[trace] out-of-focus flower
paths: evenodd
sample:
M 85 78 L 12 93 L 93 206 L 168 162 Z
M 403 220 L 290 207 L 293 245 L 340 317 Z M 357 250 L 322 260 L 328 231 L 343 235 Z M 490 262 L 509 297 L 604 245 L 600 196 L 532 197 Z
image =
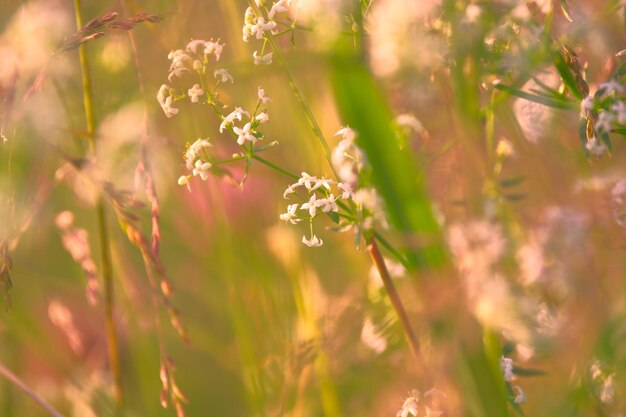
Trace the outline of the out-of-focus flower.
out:
M 230 81 L 231 83 L 235 82 L 231 74 L 226 69 L 222 68 L 214 70 L 214 77 L 219 79 L 222 83 Z
M 383 334 L 376 328 L 371 318 L 370 317 L 366 317 L 363 323 L 361 334 L 360 338 L 362 343 L 377 354 L 383 353 L 387 348 L 387 341 Z
M 169 118 L 178 113 L 179 109 L 173 107 L 173 96 L 171 87 L 165 84 L 163 84 L 160 88 L 157 95 L 157 99 L 163 110 L 167 118 Z
M 514 370 L 512 359 L 504 357 L 502 357 L 501 360 L 501 364 L 500 364 L 503 375 L 503 377 L 504 381 L 509 382 L 514 379 L 513 368 Z
M 356 145 L 355 140 L 357 135 L 354 130 L 347 126 L 335 132 L 335 136 L 340 136 L 342 139 L 333 150 L 331 156 L 331 161 L 336 172 L 341 181 L 355 188 L 358 182 L 360 172 L 364 166 L 366 158 L 362 150 Z

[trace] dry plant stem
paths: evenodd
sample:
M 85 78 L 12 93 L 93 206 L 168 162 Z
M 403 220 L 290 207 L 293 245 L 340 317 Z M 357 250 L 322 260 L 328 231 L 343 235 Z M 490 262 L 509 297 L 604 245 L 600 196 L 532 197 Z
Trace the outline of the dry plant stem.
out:
M 123 405 L 123 396 L 121 385 L 120 358 L 118 344 L 118 338 L 113 313 L 114 300 L 110 246 L 106 222 L 104 203 L 101 196 L 98 200 L 96 209 L 101 253 L 101 267 L 104 286 L 104 296 L 106 329 L 109 363 L 114 382 L 115 398 L 118 405 Z M 94 159 L 96 154 L 95 131 L 95 119 L 93 107 L 93 96 L 91 86 L 91 77 L 84 44 L 78 48 L 82 76 L 83 90 L 83 97 L 87 127 L 87 131 L 90 144 L 90 151 Z M 78 31 L 83 27 L 80 0 L 74 0 L 75 17 Z
M 51 415 L 55 417 L 63 417 L 63 415 L 59 412 L 50 404 L 44 399 L 35 392 L 18 377 L 1 363 L 0 364 L 0 374 L 37 403 Z
M 425 370 L 418 343 L 417 338 L 412 328 L 406 311 L 397 291 L 387 268 L 383 257 L 378 247 L 375 237 L 369 239 L 367 250 L 374 264 L 377 269 L 394 308 L 398 316 L 401 325 L 410 348 L 419 366 Z

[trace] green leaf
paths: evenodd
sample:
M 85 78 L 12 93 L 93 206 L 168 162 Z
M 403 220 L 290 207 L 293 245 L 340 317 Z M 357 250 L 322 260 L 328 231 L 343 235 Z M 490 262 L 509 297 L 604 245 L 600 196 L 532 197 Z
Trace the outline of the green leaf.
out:
M 529 368 L 525 368 L 514 366 L 513 371 L 514 374 L 520 376 L 542 376 L 548 374 L 544 371 L 543 371 L 536 369 Z
M 545 96 L 530 93 L 502 84 L 497 84 L 495 87 L 500 90 L 521 98 L 544 105 L 549 107 L 562 109 L 573 110 L 577 109 L 578 104 L 572 102 L 558 101 L 552 98 Z
M 338 224 L 340 220 L 338 213 L 330 211 L 327 214 L 330 219 L 336 224 Z
M 506 179 L 501 180 L 499 183 L 501 187 L 506 188 L 513 187 L 520 184 L 525 181 L 525 177 L 519 176 L 518 177 L 514 177 Z
M 391 110 L 382 92 L 370 73 L 365 62 L 353 54 L 353 48 L 339 46 L 336 53 L 330 59 L 332 82 L 338 108 L 343 122 L 358 132 L 357 142 L 366 154 L 371 167 L 372 181 L 383 198 L 392 224 L 407 236 L 411 236 L 427 243 L 421 247 L 413 247 L 408 256 L 410 264 L 414 267 L 420 267 L 440 265 L 448 260 L 443 245 L 439 226 L 433 214 L 431 202 L 426 194 L 424 185 L 413 156 L 409 149 L 400 149 L 390 122 L 393 118 Z

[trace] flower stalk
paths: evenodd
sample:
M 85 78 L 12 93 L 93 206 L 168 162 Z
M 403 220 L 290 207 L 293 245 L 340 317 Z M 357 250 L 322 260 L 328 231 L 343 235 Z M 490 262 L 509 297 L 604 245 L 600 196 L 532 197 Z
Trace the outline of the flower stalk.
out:
M 117 331 L 114 319 L 114 300 L 110 242 L 108 234 L 103 198 L 99 197 L 96 209 L 101 255 L 101 267 L 104 286 L 103 290 L 104 294 L 105 314 L 107 346 L 110 370 L 113 378 L 116 404 L 120 407 L 123 403 L 123 394 L 121 384 L 120 356 Z M 81 44 L 78 48 L 83 88 L 83 99 L 91 157 L 96 158 L 96 150 L 95 129 L 96 125 L 93 104 L 93 95 L 91 85 L 91 76 L 85 47 Z M 80 0 L 74 0 L 75 19 L 78 31 L 83 27 L 83 21 Z

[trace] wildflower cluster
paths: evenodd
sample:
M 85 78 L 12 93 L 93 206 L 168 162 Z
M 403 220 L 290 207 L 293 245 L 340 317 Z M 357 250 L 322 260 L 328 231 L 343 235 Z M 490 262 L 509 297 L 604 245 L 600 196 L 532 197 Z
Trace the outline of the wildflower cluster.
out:
M 386 229 L 388 225 L 383 208 L 383 200 L 374 188 L 361 186 L 365 181 L 363 177 L 367 167 L 365 156 L 362 150 L 355 144 L 357 133 L 349 127 L 343 127 L 335 134 L 343 138 L 333 151 L 331 160 L 340 182 L 324 178 L 319 179 L 303 172 L 297 182 L 288 186 L 283 195 L 285 199 L 300 187 L 304 187 L 308 193 L 309 201 L 301 205 L 296 203 L 289 205 L 286 212 L 280 215 L 281 220 L 296 224 L 303 220 L 308 220 L 310 225 L 310 237 L 303 236 L 302 242 L 310 247 L 320 247 L 324 242 L 313 233 L 313 221 L 319 213 L 327 213 L 338 226 L 335 231 L 347 231 L 356 226 L 358 237 L 363 232 L 371 232 L 377 224 Z M 338 213 L 340 208 L 345 211 L 342 215 L 332 213 Z M 302 210 L 307 210 L 309 214 L 303 217 Z M 331 186 L 336 186 L 334 193 Z
M 244 43 L 251 39 L 264 40 L 263 46 L 261 52 L 254 50 L 253 57 L 255 65 L 268 65 L 272 63 L 273 52 L 266 53 L 268 39 L 267 33 L 274 35 L 282 34 L 276 30 L 279 24 L 275 19 L 277 14 L 289 12 L 292 6 L 293 0 L 280 0 L 273 3 L 269 11 L 265 8 L 262 1 L 258 0 L 255 1 L 258 11 L 255 11 L 252 7 L 248 7 L 245 12 L 243 31 L 242 29 Z
M 224 45 L 218 41 L 191 40 L 187 45 L 185 49 L 180 49 L 172 51 L 168 54 L 168 58 L 171 62 L 169 70 L 168 81 L 173 82 L 174 78 L 180 78 L 187 73 L 197 72 L 201 75 L 206 74 L 208 62 L 211 56 L 215 57 L 215 61 L 219 61 L 223 50 Z M 164 83 L 160 88 L 157 95 L 157 99 L 165 114 L 168 118 L 179 113 L 179 109 L 172 106 L 177 101 L 189 97 L 192 103 L 199 103 L 199 97 L 205 94 L 204 90 L 199 84 L 195 84 L 185 92 L 177 93 L 177 90 Z M 219 81 L 228 80 L 232 82 L 232 78 L 225 69 L 219 69 L 215 71 L 214 75 Z
M 324 178 L 319 179 L 304 172 L 303 172 L 297 182 L 289 185 L 282 196 L 287 199 L 290 194 L 296 193 L 301 186 L 305 189 L 309 198 L 307 202 L 302 204 L 295 203 L 288 206 L 287 212 L 280 215 L 280 219 L 295 224 L 308 219 L 310 227 L 310 234 L 309 238 L 302 236 L 302 242 L 310 247 L 321 247 L 324 242 L 314 234 L 313 227 L 313 222 L 319 213 L 327 213 L 338 220 L 339 207 L 337 203 L 338 200 L 347 200 L 353 197 L 353 193 L 351 188 L 348 184 L 342 183 L 338 183 L 332 180 Z M 337 186 L 335 192 L 341 193 L 336 196 L 333 193 L 333 186 Z
M 596 156 L 601 156 L 606 150 L 609 143 L 608 134 L 616 128 L 623 128 L 626 123 L 626 106 L 623 85 L 614 79 L 600 85 L 598 89 L 594 94 L 590 94 L 581 101 L 581 117 L 586 121 L 587 125 L 586 134 L 587 138 L 586 149 L 592 154 Z
M 506 357 L 501 358 L 500 366 L 503 376 L 504 381 L 508 384 L 515 379 L 514 370 L 513 359 Z M 526 397 L 524 392 L 520 386 L 516 385 L 512 387 L 516 392 L 512 399 L 513 403 L 520 404 L 526 401 Z
M 184 157 L 186 167 L 192 174 L 179 176 L 178 183 L 189 187 L 189 182 L 192 177 L 197 176 L 203 180 L 207 179 L 210 172 L 217 165 L 246 159 L 246 174 L 255 152 L 259 152 L 265 148 L 277 144 L 273 142 L 260 149 L 252 147 L 265 136 L 258 130 L 260 125 L 269 122 L 269 117 L 264 105 L 271 101 L 262 87 L 257 88 L 257 101 L 253 111 L 248 111 L 241 107 L 236 107 L 230 113 L 226 114 L 222 111 L 228 107 L 218 101 L 219 94 L 217 90 L 218 86 L 223 83 L 233 83 L 234 79 L 226 68 L 218 68 L 213 70 L 212 75 L 215 80 L 211 87 L 209 77 L 210 71 L 208 67 L 211 56 L 218 62 L 223 51 L 224 44 L 218 41 L 191 40 L 185 48 L 170 52 L 168 58 L 172 61 L 170 66 L 168 79 L 181 78 L 187 73 L 196 75 L 198 82 L 189 87 L 182 88 L 180 93 L 174 88 L 164 83 L 159 90 L 157 98 L 166 116 L 171 117 L 180 111 L 172 105 L 177 101 L 187 98 L 193 103 L 209 105 L 220 120 L 219 133 L 228 132 L 236 139 L 236 143 L 244 150 L 230 159 L 214 162 L 206 149 L 213 146 L 208 139 L 199 139 L 188 145 Z M 241 182 L 245 181 L 246 176 Z

